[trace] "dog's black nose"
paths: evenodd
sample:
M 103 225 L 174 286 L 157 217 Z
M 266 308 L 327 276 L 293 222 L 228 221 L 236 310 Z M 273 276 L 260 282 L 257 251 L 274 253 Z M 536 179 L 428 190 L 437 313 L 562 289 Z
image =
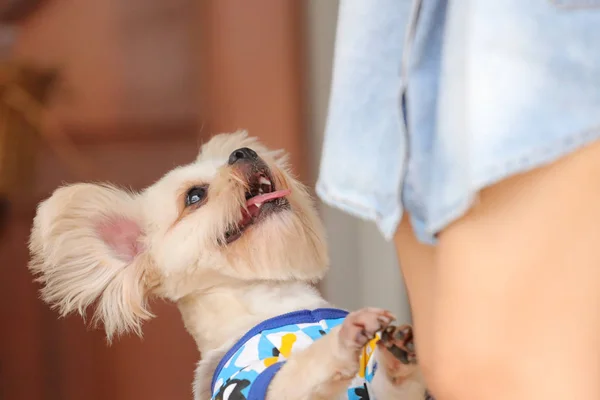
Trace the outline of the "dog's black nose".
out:
M 232 165 L 241 160 L 250 161 L 254 161 L 258 159 L 258 156 L 256 152 L 249 148 L 243 147 L 245 148 L 240 148 L 233 151 L 229 157 L 228 162 L 229 165 Z

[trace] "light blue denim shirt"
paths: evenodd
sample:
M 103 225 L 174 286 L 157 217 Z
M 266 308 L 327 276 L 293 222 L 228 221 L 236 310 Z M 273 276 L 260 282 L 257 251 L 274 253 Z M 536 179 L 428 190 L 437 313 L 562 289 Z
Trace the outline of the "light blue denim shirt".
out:
M 326 203 L 362 218 L 375 221 L 386 239 L 392 238 L 404 210 L 409 212 L 417 235 L 424 243 L 435 243 L 435 235 L 467 211 L 481 189 L 507 177 L 549 163 L 597 138 L 600 133 L 600 0 L 504 0 L 500 1 L 384 0 L 341 0 L 340 5 L 331 96 L 317 194 Z

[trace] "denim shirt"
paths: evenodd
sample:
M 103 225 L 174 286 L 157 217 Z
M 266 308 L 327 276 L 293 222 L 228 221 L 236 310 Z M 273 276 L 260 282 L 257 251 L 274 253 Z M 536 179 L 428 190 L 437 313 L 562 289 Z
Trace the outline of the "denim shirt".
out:
M 467 1 L 425 0 L 340 0 L 331 92 L 317 192 L 324 202 L 359 217 L 376 222 L 384 237 L 391 239 L 404 212 L 408 210 L 418 239 L 434 245 L 438 233 L 470 208 L 481 189 L 508 177 L 554 161 L 600 137 L 600 41 L 594 33 L 600 25 L 600 0 L 473 0 Z

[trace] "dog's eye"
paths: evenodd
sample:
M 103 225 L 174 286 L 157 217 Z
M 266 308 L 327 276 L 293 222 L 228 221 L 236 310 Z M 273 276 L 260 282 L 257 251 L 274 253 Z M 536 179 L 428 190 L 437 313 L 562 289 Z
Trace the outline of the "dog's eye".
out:
M 204 200 L 207 194 L 207 187 L 203 186 L 198 186 L 200 187 L 194 187 L 189 190 L 186 195 L 186 199 L 185 200 L 186 206 L 190 206 L 199 203 Z

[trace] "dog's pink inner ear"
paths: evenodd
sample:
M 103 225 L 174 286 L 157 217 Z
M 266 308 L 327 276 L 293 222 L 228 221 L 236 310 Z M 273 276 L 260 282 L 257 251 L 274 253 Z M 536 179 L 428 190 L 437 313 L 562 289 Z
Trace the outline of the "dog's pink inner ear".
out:
M 131 220 L 121 217 L 114 217 L 100 222 L 97 226 L 97 231 L 101 239 L 114 251 L 116 256 L 121 259 L 128 262 L 132 261 L 141 251 L 141 245 L 139 241 L 142 231 L 138 224 Z

